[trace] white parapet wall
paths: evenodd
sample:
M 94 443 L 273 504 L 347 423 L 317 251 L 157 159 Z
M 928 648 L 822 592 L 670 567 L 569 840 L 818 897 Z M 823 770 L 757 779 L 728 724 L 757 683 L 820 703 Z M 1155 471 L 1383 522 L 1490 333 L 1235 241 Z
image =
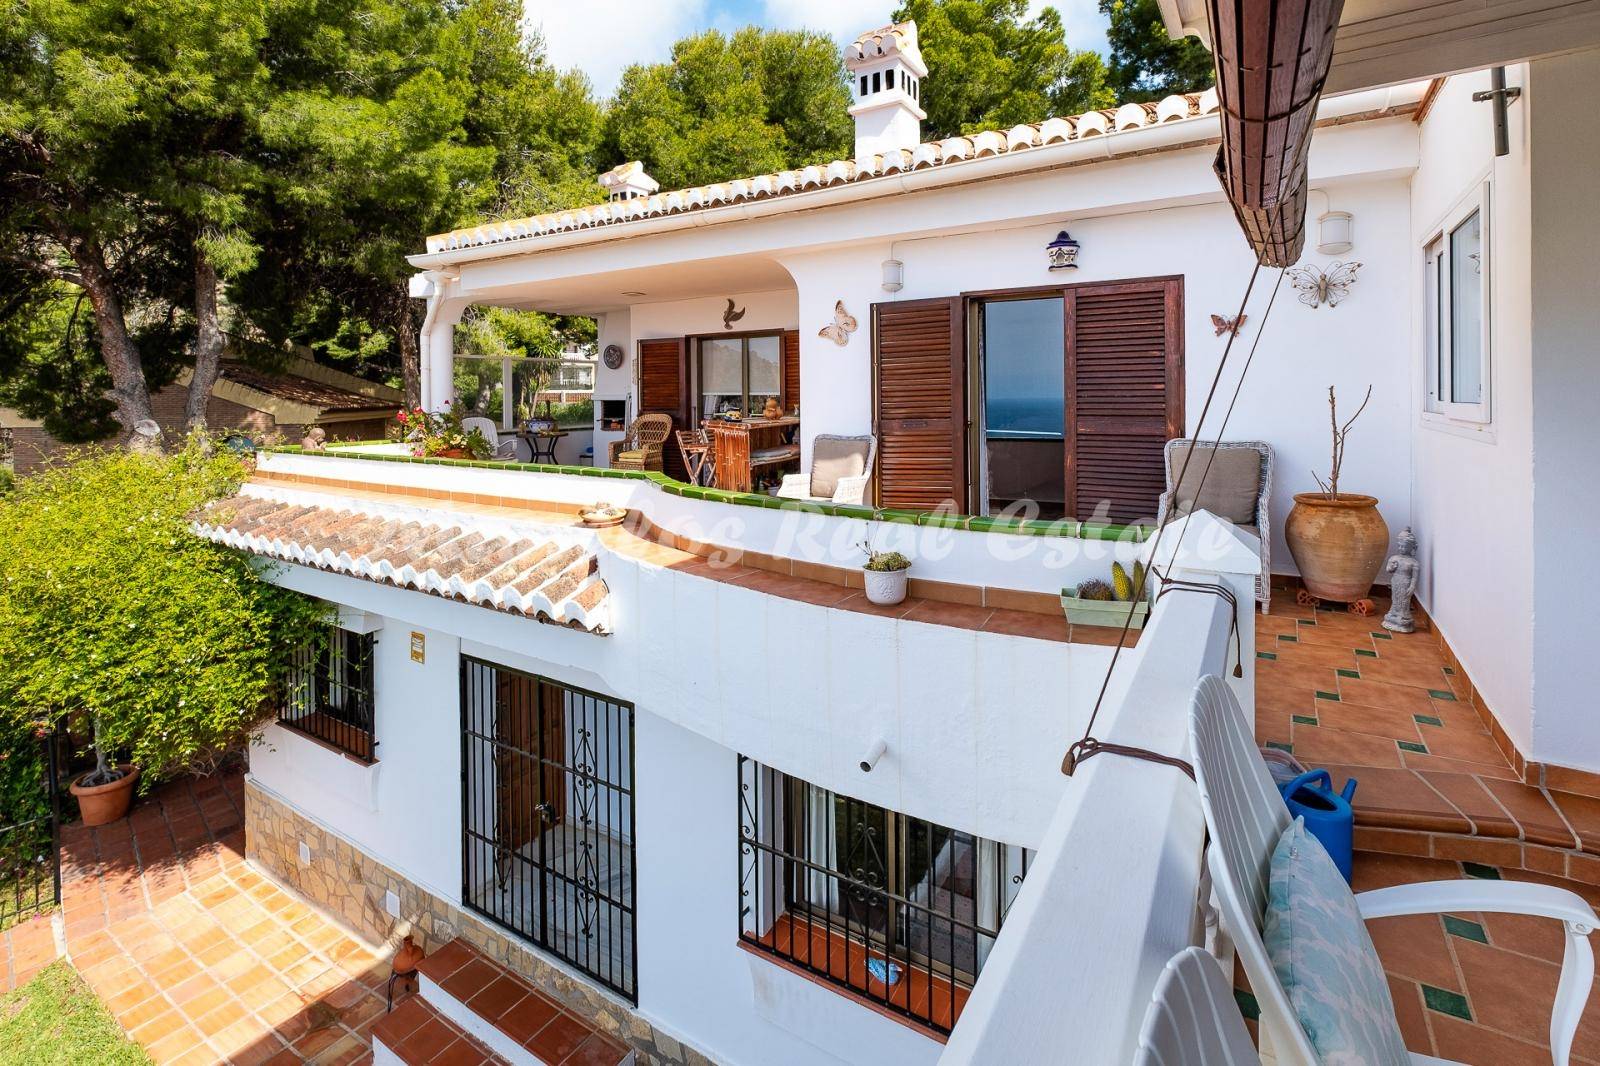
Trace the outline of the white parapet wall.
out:
M 1204 824 L 1193 781 L 1178 768 L 1119 755 L 1102 754 L 1081 762 L 1065 788 L 1033 865 L 940 1061 L 945 1066 L 1056 1062 L 1123 1063 L 1131 1061 L 1139 1027 L 1157 978 L 1169 957 L 1185 946 L 1204 942 L 1202 859 Z M 1171 576 L 1198 583 L 1221 583 L 1233 590 L 1241 609 L 1208 592 L 1173 590 L 1158 601 L 1140 643 L 1143 654 L 1136 668 L 1115 676 L 1093 733 L 1097 739 L 1188 759 L 1187 708 L 1198 679 L 1212 673 L 1229 678 L 1245 706 L 1253 706 L 1253 574 L 1173 568 Z M 1246 658 L 1236 679 L 1235 624 Z M 1211 536 L 1198 521 L 1190 534 L 1195 539 Z

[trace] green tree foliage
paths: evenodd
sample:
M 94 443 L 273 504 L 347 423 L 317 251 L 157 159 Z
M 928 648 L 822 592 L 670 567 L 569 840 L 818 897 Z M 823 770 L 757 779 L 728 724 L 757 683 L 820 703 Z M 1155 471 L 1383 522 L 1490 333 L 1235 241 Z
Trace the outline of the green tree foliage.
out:
M 918 23 L 920 49 L 930 72 L 922 85 L 921 103 L 928 116 L 922 127 L 925 140 L 1040 121 L 1054 115 L 1074 114 L 1115 104 L 1115 95 L 1107 84 L 1104 64 L 1095 52 L 1069 48 L 1059 13 L 1049 6 L 1032 19 L 1027 19 L 1027 0 L 906 0 L 893 15 L 896 22 L 912 19 Z
M 242 461 L 226 451 L 211 452 L 197 439 L 181 452 L 165 457 L 114 451 L 95 452 L 24 480 L 0 504 L 0 713 L 16 726 L 46 713 L 91 715 L 102 754 L 125 748 L 145 771 L 157 776 L 199 763 L 238 742 L 260 718 L 288 656 L 322 614 L 322 606 L 265 581 L 247 555 L 199 539 L 188 527 L 197 508 L 234 490 L 246 475 Z
M 854 125 L 848 114 L 850 96 L 838 49 L 827 36 L 807 30 L 781 31 L 747 27 L 728 36 L 715 29 L 679 40 L 668 63 L 628 67 L 605 119 L 601 162 L 605 167 L 637 159 L 664 188 L 678 188 L 795 167 L 849 155 Z
M 1099 0 L 1099 10 L 1111 20 L 1107 34 L 1110 47 L 1109 81 L 1120 101 L 1147 101 L 1178 93 L 1200 91 L 1214 83 L 1214 67 L 1211 53 L 1195 38 L 1185 37 L 1175 41 L 1168 37 L 1156 0 Z

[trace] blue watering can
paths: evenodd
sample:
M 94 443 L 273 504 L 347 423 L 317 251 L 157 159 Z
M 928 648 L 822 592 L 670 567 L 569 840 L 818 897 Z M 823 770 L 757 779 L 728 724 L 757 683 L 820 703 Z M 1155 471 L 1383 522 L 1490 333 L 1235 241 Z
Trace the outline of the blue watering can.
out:
M 1350 802 L 1358 784 L 1355 778 L 1348 779 L 1341 793 L 1334 793 L 1329 771 L 1319 769 L 1305 772 L 1279 787 L 1292 818 L 1303 817 L 1306 829 L 1322 844 L 1347 882 L 1351 880 L 1353 844 L 1353 813 Z

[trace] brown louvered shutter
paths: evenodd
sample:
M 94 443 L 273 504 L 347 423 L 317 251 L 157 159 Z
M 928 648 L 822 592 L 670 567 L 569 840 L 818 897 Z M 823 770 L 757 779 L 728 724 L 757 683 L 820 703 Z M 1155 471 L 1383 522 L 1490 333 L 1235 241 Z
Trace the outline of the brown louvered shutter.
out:
M 1180 278 L 1070 287 L 1066 293 L 1066 497 L 1070 514 L 1081 521 L 1104 517 L 1116 521 L 1153 520 L 1164 484 L 1164 442 L 1183 433 L 1184 395 L 1182 285 Z
M 953 500 L 958 510 L 966 510 L 966 414 L 963 303 L 960 298 L 874 304 L 874 422 L 878 443 L 878 500 L 881 507 L 932 510 Z
M 791 410 L 800 403 L 800 353 L 799 334 L 797 330 L 784 331 L 782 336 L 783 382 L 783 394 L 782 403 L 785 411 Z
M 646 339 L 638 342 L 640 402 L 640 413 L 666 413 L 673 417 L 674 430 L 685 429 L 688 422 L 685 347 L 683 338 Z M 680 480 L 687 480 L 687 473 L 674 437 L 669 436 L 662 449 L 665 473 Z

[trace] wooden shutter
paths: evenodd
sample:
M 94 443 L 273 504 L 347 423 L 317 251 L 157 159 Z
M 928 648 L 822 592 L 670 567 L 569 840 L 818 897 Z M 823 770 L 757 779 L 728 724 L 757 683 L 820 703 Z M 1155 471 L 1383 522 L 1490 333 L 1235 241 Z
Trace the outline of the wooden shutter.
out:
M 799 334 L 797 330 L 784 331 L 782 338 L 782 354 L 783 366 L 782 370 L 783 408 L 787 412 L 800 403 L 800 353 Z
M 1153 520 L 1164 484 L 1163 448 L 1167 440 L 1182 435 L 1184 427 L 1184 395 L 1182 279 L 1172 278 L 1070 287 L 1066 292 L 1066 498 L 1070 515 L 1080 520 L 1108 517 L 1116 521 Z
M 967 482 L 965 331 L 960 298 L 874 304 L 874 424 L 878 442 L 878 501 L 884 507 L 931 511 L 952 500 L 958 510 L 965 510 Z
M 638 341 L 640 413 L 666 413 L 673 418 L 674 430 L 686 429 L 688 424 L 688 379 L 684 340 L 680 338 L 664 338 Z M 681 480 L 687 480 L 687 473 L 674 436 L 669 436 L 663 447 L 663 461 L 666 474 Z

